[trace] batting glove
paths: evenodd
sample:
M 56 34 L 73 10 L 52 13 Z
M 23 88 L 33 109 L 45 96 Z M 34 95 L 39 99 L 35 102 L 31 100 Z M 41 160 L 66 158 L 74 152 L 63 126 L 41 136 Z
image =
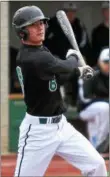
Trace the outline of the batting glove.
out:
M 83 78 L 85 80 L 89 79 L 94 76 L 94 71 L 90 66 L 86 65 L 87 66 L 79 67 L 78 66 L 79 74 L 79 78 Z
M 66 58 L 70 57 L 72 54 L 73 56 L 76 55 L 79 59 L 80 55 L 79 51 L 73 50 L 74 49 L 69 49 L 66 55 Z

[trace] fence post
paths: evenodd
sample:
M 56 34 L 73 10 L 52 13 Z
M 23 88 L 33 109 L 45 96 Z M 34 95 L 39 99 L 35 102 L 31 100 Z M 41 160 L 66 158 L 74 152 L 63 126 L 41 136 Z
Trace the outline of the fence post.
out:
M 3 154 L 8 152 L 8 73 L 9 63 L 8 65 L 9 57 L 8 53 L 9 43 L 8 34 L 9 26 L 8 21 L 9 23 L 8 16 L 9 16 L 8 9 L 8 2 L 2 1 L 1 4 L 1 59 L 0 63 L 1 70 L 0 68 L 1 74 L 1 106 L 1 153 Z

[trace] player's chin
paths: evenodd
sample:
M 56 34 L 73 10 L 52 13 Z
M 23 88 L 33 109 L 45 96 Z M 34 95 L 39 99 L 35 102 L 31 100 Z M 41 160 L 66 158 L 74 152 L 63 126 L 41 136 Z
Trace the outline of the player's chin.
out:
M 32 39 L 34 40 L 31 40 L 35 43 L 40 43 L 44 41 L 45 40 L 45 36 L 43 34 L 42 36 L 38 36 Z
M 41 40 L 44 40 L 45 39 L 45 35 L 43 35 L 45 34 L 41 35 Z
M 41 41 L 44 41 L 45 39 L 44 35 L 41 39 Z
M 36 40 L 40 41 L 44 41 L 45 40 L 45 36 L 43 35 L 41 36 Z

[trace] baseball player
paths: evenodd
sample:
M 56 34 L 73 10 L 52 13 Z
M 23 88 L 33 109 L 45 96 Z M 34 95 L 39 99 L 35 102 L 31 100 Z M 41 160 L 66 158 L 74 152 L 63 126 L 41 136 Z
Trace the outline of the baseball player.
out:
M 78 103 L 79 115 L 82 120 L 87 121 L 88 125 L 88 129 L 89 139 L 96 149 L 100 151 L 101 153 L 101 149 L 103 150 L 104 150 L 103 147 L 101 148 L 101 145 L 107 138 L 109 133 L 109 58 L 110 60 L 109 52 L 109 48 L 106 48 L 102 50 L 99 56 L 98 63 L 99 72 L 89 80 L 84 82 L 84 84 L 79 87 L 79 98 Z
M 21 43 L 21 47 L 18 54 L 17 59 L 17 72 L 24 96 L 24 98 L 27 108 L 25 116 L 20 126 L 20 130 L 18 150 L 18 155 L 15 173 L 15 176 L 23 177 L 26 176 L 43 176 L 51 161 L 52 157 L 56 154 L 60 156 L 66 160 L 74 166 L 80 169 L 83 175 L 88 176 L 107 176 L 107 174 L 104 160 L 98 153 L 86 138 L 75 129 L 72 125 L 68 123 L 64 114 L 66 109 L 63 103 L 62 98 L 60 92 L 60 85 L 67 81 L 68 79 L 72 79 L 72 74 L 74 69 L 79 72 L 79 76 L 83 77 L 84 73 L 92 72 L 92 70 L 89 66 L 83 67 L 78 67 L 78 62 L 79 58 L 77 54 L 74 50 L 69 50 L 67 53 L 67 60 L 63 60 L 55 58 L 43 45 L 44 38 L 45 34 L 46 25 L 48 20 L 43 13 L 38 7 L 34 6 L 26 6 L 17 10 L 14 15 L 13 20 L 13 25 L 20 39 Z

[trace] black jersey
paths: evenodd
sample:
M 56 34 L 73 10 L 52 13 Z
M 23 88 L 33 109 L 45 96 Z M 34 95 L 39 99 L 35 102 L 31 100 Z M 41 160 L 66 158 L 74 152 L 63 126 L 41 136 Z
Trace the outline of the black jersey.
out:
M 55 58 L 44 46 L 35 46 L 23 45 L 20 49 L 20 50 L 17 57 L 17 71 L 20 83 L 24 94 L 24 98 L 27 108 L 27 112 L 32 115 L 39 116 L 52 116 L 62 114 L 66 110 L 60 93 L 60 80 L 62 80 L 60 76 L 63 75 L 62 79 L 65 80 L 69 77 L 68 74 L 72 73 L 72 72 L 77 66 L 77 58 L 73 56 L 71 57 L 67 60 L 63 60 Z M 65 74 L 66 76 L 65 78 L 64 76 Z

